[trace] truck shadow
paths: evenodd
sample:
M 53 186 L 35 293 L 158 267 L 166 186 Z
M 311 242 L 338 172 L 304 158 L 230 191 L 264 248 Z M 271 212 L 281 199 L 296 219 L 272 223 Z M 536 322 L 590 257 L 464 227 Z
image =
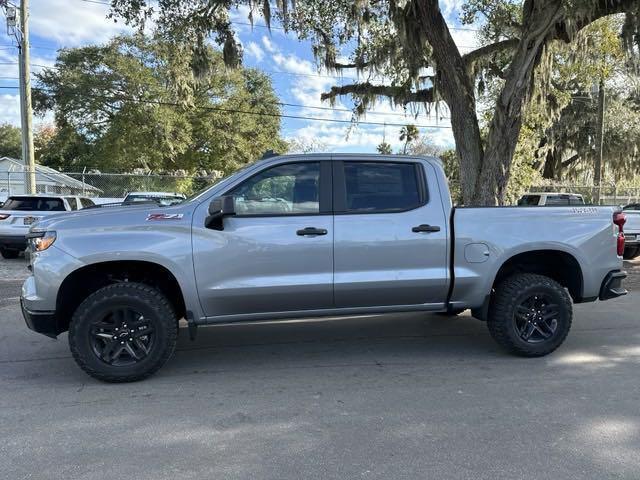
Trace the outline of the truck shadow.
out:
M 319 365 L 380 364 L 387 362 L 409 362 L 428 357 L 439 358 L 461 356 L 471 357 L 489 355 L 493 357 L 504 355 L 493 342 L 484 324 L 467 315 L 452 317 L 413 313 L 405 314 L 319 319 L 306 319 L 284 322 L 268 322 L 245 325 L 226 325 L 200 328 L 195 342 L 189 341 L 187 330 L 181 330 L 176 355 L 164 369 L 176 369 L 189 368 L 222 371 L 230 369 L 236 371 L 244 366 L 251 368 L 257 365 L 268 366 L 272 368 L 306 368 Z

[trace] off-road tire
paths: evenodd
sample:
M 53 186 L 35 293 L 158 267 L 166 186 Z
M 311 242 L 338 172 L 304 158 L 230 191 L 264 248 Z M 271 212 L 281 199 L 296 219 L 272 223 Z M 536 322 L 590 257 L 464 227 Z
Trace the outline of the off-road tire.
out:
M 0 254 L 3 258 L 8 259 L 15 259 L 19 257 L 20 251 L 16 249 L 5 248 L 3 247 L 1 248 L 0 249 Z
M 566 289 L 553 279 L 542 275 L 525 273 L 523 274 L 515 274 L 505 279 L 496 287 L 494 297 L 490 305 L 487 323 L 490 334 L 498 344 L 513 354 L 528 357 L 537 357 L 546 355 L 554 351 L 564 342 L 571 328 L 572 316 L 572 300 Z M 533 295 L 543 295 L 551 298 L 558 307 L 557 326 L 555 331 L 549 339 L 536 343 L 530 343 L 526 341 L 519 335 L 515 317 L 516 308 L 526 299 Z
M 630 260 L 636 258 L 640 253 L 640 247 L 636 246 L 632 246 L 628 247 L 625 247 L 623 255 L 624 260 Z
M 122 282 L 101 288 L 86 298 L 76 310 L 72 317 L 69 330 L 69 346 L 76 363 L 89 375 L 99 380 L 114 383 L 138 381 L 149 377 L 164 365 L 174 352 L 177 340 L 178 326 L 176 315 L 169 300 L 158 290 L 148 285 L 131 282 Z M 92 350 L 90 332 L 92 319 L 108 308 L 122 306 L 132 307 L 144 313 L 144 317 L 153 324 L 157 336 L 147 356 L 134 365 L 114 366 L 103 362 Z

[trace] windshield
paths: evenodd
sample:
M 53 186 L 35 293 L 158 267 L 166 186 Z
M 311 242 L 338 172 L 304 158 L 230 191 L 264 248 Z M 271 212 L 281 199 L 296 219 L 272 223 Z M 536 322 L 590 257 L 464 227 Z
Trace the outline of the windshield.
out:
M 3 207 L 4 210 L 25 211 L 65 211 L 66 209 L 62 200 L 58 198 L 44 197 L 9 197 Z
M 199 190 L 195 193 L 183 200 L 183 202 L 190 202 L 196 200 L 210 190 L 210 189 L 230 180 L 241 174 L 246 170 L 251 167 L 255 165 L 255 163 L 251 163 L 230 174 Z

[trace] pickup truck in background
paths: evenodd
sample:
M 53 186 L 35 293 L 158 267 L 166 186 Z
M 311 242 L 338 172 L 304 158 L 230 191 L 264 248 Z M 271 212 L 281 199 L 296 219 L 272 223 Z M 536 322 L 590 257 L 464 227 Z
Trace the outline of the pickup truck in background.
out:
M 626 217 L 625 230 L 625 245 L 624 258 L 630 260 L 636 258 L 640 253 L 640 204 L 634 203 L 636 204 L 630 204 L 623 207 L 623 211 Z
M 539 208 L 453 208 L 443 167 L 436 158 L 358 154 L 315 154 L 271 157 L 251 165 L 177 205 L 164 207 L 143 205 L 75 213 L 41 221 L 30 230 L 30 276 L 23 285 L 21 303 L 26 322 L 30 329 L 54 337 L 68 330 L 70 350 L 79 366 L 97 379 L 115 382 L 139 380 L 159 370 L 175 349 L 179 319 L 186 319 L 192 339 L 199 326 L 223 323 L 412 311 L 454 313 L 470 308 L 473 316 L 487 323 L 490 334 L 506 350 L 529 358 L 548 354 L 560 346 L 572 327 L 572 304 L 624 296 L 622 263 L 624 215 L 613 207 L 576 206 Z
M 26 249 L 27 243 L 26 236 L 31 225 L 44 218 L 51 215 L 85 208 L 95 205 L 91 198 L 75 196 L 29 195 L 13 195 L 8 197 L 0 210 L 0 255 L 6 259 L 17 258 L 20 252 Z
M 520 206 L 557 206 L 580 205 L 584 205 L 585 203 L 582 195 L 570 193 L 564 193 L 548 192 L 546 193 L 529 193 L 525 194 L 518 200 L 517 205 Z

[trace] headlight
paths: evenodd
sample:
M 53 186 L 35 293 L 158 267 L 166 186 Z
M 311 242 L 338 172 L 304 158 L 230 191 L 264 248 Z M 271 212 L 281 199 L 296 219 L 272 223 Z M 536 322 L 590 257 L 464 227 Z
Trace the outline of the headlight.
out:
M 29 238 L 31 250 L 34 252 L 39 252 L 47 250 L 56 240 L 56 231 L 49 231 L 43 232 L 35 231 L 28 234 L 26 238 Z

